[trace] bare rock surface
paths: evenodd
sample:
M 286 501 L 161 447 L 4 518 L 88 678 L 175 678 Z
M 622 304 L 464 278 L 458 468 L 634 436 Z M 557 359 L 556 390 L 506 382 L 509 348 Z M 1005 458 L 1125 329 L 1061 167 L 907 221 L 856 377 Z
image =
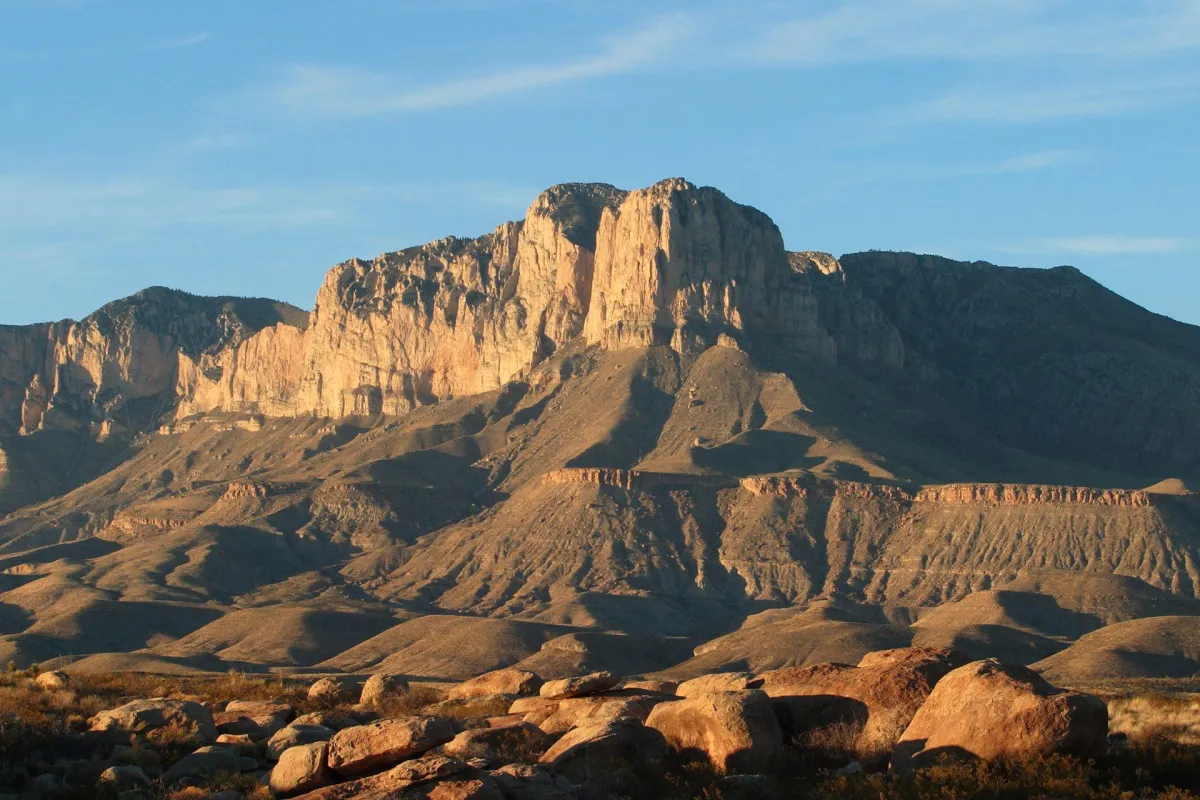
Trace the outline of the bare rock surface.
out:
M 329 740 L 328 767 L 341 774 L 351 776 L 405 761 L 452 740 L 456 734 L 452 720 L 436 717 L 414 717 L 399 719 L 388 719 L 341 730 Z
M 660 732 L 673 750 L 700 753 L 718 769 L 729 772 L 757 773 L 771 768 L 782 755 L 783 736 L 769 697 L 759 689 L 711 692 L 657 705 L 647 719 L 646 726 Z
M 889 752 L 942 677 L 968 660 L 959 652 L 925 648 L 902 648 L 865 654 L 857 666 L 825 664 L 796 668 L 786 668 L 765 673 L 761 677 L 762 689 L 773 701 L 786 733 L 790 736 L 802 735 L 817 728 L 840 724 L 862 727 L 858 746 L 865 753 Z
M 615 687 L 619 682 L 618 676 L 608 672 L 599 672 L 586 675 L 561 679 L 547 682 L 542 685 L 539 692 L 540 696 L 548 700 L 558 700 L 582 697 L 604 691 Z
M 324 741 L 292 746 L 280 754 L 277 762 L 270 772 L 269 787 L 277 795 L 285 796 L 308 791 L 324 786 L 332 782 L 333 777 L 326 764 L 328 744 Z
M 544 683 L 538 675 L 529 671 L 509 668 L 494 671 L 477 676 L 454 687 L 448 693 L 449 699 L 464 699 L 492 695 L 512 695 L 521 696 L 537 694 Z
M 201 741 L 215 742 L 217 733 L 210 711 L 200 703 L 159 698 L 132 701 L 118 708 L 100 712 L 91 719 L 91 731 L 118 731 L 130 733 L 143 733 L 170 726 L 190 735 Z
M 1107 743 L 1108 715 L 1106 704 L 1096 696 L 1055 688 L 1030 669 L 986 659 L 957 668 L 941 679 L 900 738 L 892 753 L 892 767 L 902 771 L 927 763 L 941 755 L 961 755 L 989 760 L 1064 753 L 1086 758 L 1102 753 Z
M 585 722 L 557 740 L 540 758 L 540 762 L 576 783 L 587 781 L 606 783 L 616 776 L 638 767 L 653 763 L 665 755 L 666 747 L 661 733 L 633 719 L 599 719 Z

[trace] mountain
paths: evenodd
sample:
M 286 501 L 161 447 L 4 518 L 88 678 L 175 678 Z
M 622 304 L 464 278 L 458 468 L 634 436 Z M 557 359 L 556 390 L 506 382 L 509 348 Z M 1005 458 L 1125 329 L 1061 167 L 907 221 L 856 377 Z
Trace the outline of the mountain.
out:
M 518 661 L 548 673 L 607 667 L 625 672 L 776 666 L 838 657 L 916 641 L 1060 666 L 1110 626 L 1197 614 L 1200 571 L 1200 418 L 1200 329 L 1140 309 L 1071 268 L 1018 269 L 904 253 L 790 253 L 767 215 L 674 178 L 631 193 L 601 184 L 563 184 L 540 194 L 524 218 L 476 239 L 451 238 L 330 269 L 310 313 L 268 300 L 204 298 L 152 288 L 79 321 L 0 329 L 0 660 L 24 662 L 83 655 L 76 668 L 141 665 L 148 669 L 308 667 L 359 670 L 383 663 L 421 677 L 455 677 Z

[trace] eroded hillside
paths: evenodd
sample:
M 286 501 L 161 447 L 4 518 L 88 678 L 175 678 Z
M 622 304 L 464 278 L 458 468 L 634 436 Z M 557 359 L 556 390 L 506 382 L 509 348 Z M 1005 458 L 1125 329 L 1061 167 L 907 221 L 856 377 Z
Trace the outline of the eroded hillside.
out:
M 1143 311 L 1071 269 L 1023 270 L 904 254 L 787 252 L 770 218 L 711 189 L 672 179 L 632 193 L 593 183 L 558 186 L 537 197 L 526 218 L 478 239 L 448 239 L 331 269 L 310 314 L 267 301 L 198 298 L 152 289 L 79 322 L 0 329 L 0 540 L 0 658 L 24 663 L 83 656 L 76 668 L 220 669 L 313 666 L 354 671 L 370 664 L 425 677 L 457 677 L 521 661 L 547 674 L 610 666 L 622 672 L 787 666 L 917 641 L 1064 669 L 1144 628 L 1106 629 L 1156 617 L 1145 652 L 1120 664 L 1177 664 L 1166 629 L 1188 630 L 1200 591 L 1200 498 L 1189 490 L 1200 468 L 1200 330 Z

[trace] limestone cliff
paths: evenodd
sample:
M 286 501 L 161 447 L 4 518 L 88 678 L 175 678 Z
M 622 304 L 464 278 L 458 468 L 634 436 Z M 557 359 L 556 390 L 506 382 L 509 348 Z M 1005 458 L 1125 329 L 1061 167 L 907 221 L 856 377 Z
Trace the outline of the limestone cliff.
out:
M 118 429 L 144 429 L 175 405 L 179 357 L 195 359 L 236 346 L 265 325 L 284 321 L 302 325 L 303 312 L 275 301 L 234 298 L 203 298 L 155 287 L 110 304 L 81 320 L 29 326 L 0 328 L 0 433 L 30 433 L 46 428 L 77 430 L 103 435 Z

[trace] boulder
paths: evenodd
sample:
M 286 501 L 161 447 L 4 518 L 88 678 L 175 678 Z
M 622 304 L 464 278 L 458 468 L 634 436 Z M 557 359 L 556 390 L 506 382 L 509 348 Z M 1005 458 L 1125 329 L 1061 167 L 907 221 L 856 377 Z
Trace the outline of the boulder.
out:
M 117 731 L 128 733 L 145 733 L 165 727 L 173 727 L 200 741 L 211 742 L 216 740 L 217 732 L 209 709 L 199 703 L 161 698 L 133 700 L 115 709 L 100 712 L 91 719 L 91 731 Z
M 324 726 L 294 723 L 276 732 L 266 744 L 266 753 L 268 758 L 277 760 L 284 751 L 297 746 L 329 741 L 336 732 L 332 729 Z
M 786 738 L 800 738 L 834 725 L 847 725 L 859 730 L 851 747 L 865 758 L 888 753 L 940 679 L 952 669 L 965 662 L 965 657 L 949 649 L 903 648 L 869 653 L 855 666 L 831 663 L 779 669 L 761 675 L 762 689 L 772 698 Z
M 363 686 L 360 696 L 359 703 L 364 706 L 371 707 L 377 706 L 386 699 L 409 691 L 409 684 L 400 677 L 388 674 L 374 674 L 367 679 Z
M 658 731 L 644 726 L 636 720 L 623 718 L 589 720 L 564 735 L 543 754 L 539 761 L 575 783 L 594 782 L 605 784 L 623 784 L 632 770 L 660 761 L 666 754 L 666 744 Z
M 312 791 L 302 796 L 296 800 L 381 800 L 402 797 L 406 789 L 460 774 L 472 772 L 472 768 L 461 760 L 439 754 L 428 754 L 420 758 L 406 761 L 388 771 L 380 774 L 336 784 Z
M 438 717 L 412 717 L 408 718 L 382 720 L 338 731 L 329 741 L 328 762 L 330 768 L 343 775 L 352 776 L 402 762 L 452 740 L 456 734 L 454 723 L 449 719 Z
M 119 789 L 132 789 L 149 787 L 152 781 L 140 767 L 132 765 L 123 764 L 106 768 L 99 776 L 98 782 L 115 786 Z
M 613 696 L 601 694 L 587 697 L 571 698 L 559 701 L 554 713 L 537 723 L 538 727 L 547 734 L 555 735 L 564 733 L 587 719 L 629 717 L 644 721 L 655 702 L 644 698 Z M 527 717 L 526 721 L 532 721 Z
M 218 744 L 238 746 L 242 748 L 253 746 L 254 741 L 249 735 L 243 734 L 233 734 L 223 733 L 218 735 L 216 742 Z
M 235 715 L 252 721 L 259 728 L 259 733 L 255 738 L 264 738 L 269 737 L 292 721 L 296 715 L 294 707 L 289 704 L 264 701 L 243 701 L 231 701 L 222 712 L 225 715 Z
M 539 690 L 540 696 L 548 700 L 557 700 L 581 697 L 614 688 L 620 680 L 617 676 L 609 672 L 598 672 L 586 675 L 545 682 Z
M 722 691 L 742 691 L 761 686 L 761 681 L 751 672 L 726 672 L 701 676 L 678 684 L 673 694 L 685 698 Z
M 291 747 L 282 752 L 270 773 L 268 784 L 270 789 L 278 796 L 310 791 L 332 783 L 332 776 L 325 764 L 329 743 L 322 741 Z
M 488 775 L 484 774 L 478 777 L 473 777 L 465 779 L 453 779 L 440 781 L 431 788 L 425 796 L 429 800 L 506 800 L 495 780 Z
M 671 695 L 675 694 L 678 686 L 678 682 L 657 680 L 634 680 L 624 682 L 620 687 L 624 689 L 643 691 L 654 694 Z
M 253 718 L 233 712 L 217 712 L 212 715 L 214 724 L 219 735 L 244 735 L 254 739 L 261 739 L 266 735 L 259 724 Z
M 719 770 L 724 772 L 751 773 L 765 772 L 776 766 L 783 750 L 783 737 L 770 698 L 761 690 L 721 691 L 658 704 L 647 718 L 646 725 L 662 733 L 668 745 L 676 751 L 701 753 Z
M 292 721 L 292 725 L 302 724 L 309 725 L 316 725 L 330 728 L 336 731 L 361 724 L 359 721 L 347 715 L 326 711 L 318 711 L 304 714 L 297 717 Z
M 496 780 L 501 792 L 507 800 L 577 800 L 569 780 L 542 767 L 522 764 L 508 764 L 490 773 Z
M 353 690 L 347 682 L 337 678 L 326 677 L 318 680 L 311 685 L 307 696 L 310 701 L 330 705 L 336 705 L 342 703 L 348 703 L 353 701 Z
M 35 680 L 35 684 L 40 688 L 46 690 L 62 690 L 68 688 L 70 684 L 70 679 L 67 673 L 57 670 L 39 673 Z
M 242 771 L 242 766 L 236 753 L 224 747 L 206 746 L 199 749 L 181 759 L 169 768 L 163 776 L 163 782 L 168 785 L 191 779 L 196 779 L 219 773 L 234 773 Z
M 1055 688 L 1029 668 L 988 660 L 975 662 L 951 671 L 940 680 L 901 736 L 892 753 L 892 767 L 903 772 L 930 762 L 941 755 L 960 755 L 988 760 L 1046 755 L 1060 753 L 1088 758 L 1103 753 L 1107 740 L 1107 706 L 1101 699 L 1087 694 Z
M 543 684 L 543 680 L 536 674 L 529 671 L 511 668 L 507 668 L 486 673 L 471 679 L 451 689 L 447 695 L 448 699 L 460 700 L 491 695 L 507 695 L 524 696 L 537 694 Z
M 442 753 L 467 761 L 477 759 L 494 764 L 501 764 L 534 759 L 546 750 L 552 742 L 552 738 L 536 726 L 522 721 L 512 725 L 471 729 L 462 732 L 442 747 Z

